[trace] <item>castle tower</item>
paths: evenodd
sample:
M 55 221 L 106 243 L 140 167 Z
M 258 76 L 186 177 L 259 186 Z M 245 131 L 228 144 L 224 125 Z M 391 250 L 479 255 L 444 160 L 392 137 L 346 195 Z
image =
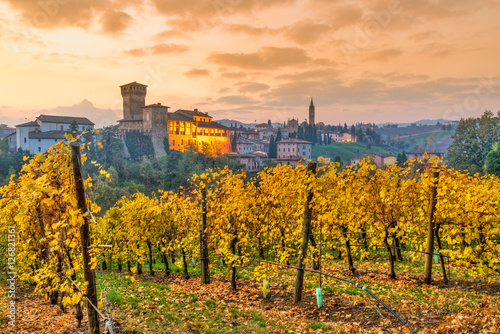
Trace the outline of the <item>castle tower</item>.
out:
M 142 120 L 142 109 L 145 105 L 145 98 L 147 91 L 147 86 L 136 82 L 133 82 L 128 84 L 120 86 L 121 90 L 121 94 L 123 98 L 123 120 Z
M 315 123 L 315 107 L 313 103 L 313 99 L 311 96 L 311 102 L 309 108 L 309 125 L 314 125 Z

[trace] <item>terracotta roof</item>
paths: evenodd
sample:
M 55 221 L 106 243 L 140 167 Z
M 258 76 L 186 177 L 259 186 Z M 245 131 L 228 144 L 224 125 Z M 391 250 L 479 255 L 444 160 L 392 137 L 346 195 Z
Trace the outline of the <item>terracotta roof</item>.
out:
M 65 139 L 65 131 L 48 131 L 44 132 L 36 131 L 33 131 L 29 132 L 28 137 L 31 139 Z
M 296 156 L 287 156 L 279 158 L 276 160 L 281 161 L 298 161 L 303 159 L 302 157 Z
M 18 127 L 26 127 L 35 126 L 39 126 L 39 124 L 37 122 L 33 121 L 25 123 L 21 124 L 15 126 Z
M 142 84 L 138 83 L 135 81 L 124 85 L 119 86 L 121 87 L 128 86 L 142 86 L 147 87 L 147 85 Z
M 254 158 L 261 157 L 253 154 L 238 154 L 237 157 L 240 158 Z
M 180 109 L 176 111 L 175 112 L 175 113 L 179 113 L 189 117 L 199 116 L 204 117 L 213 118 L 213 117 L 205 113 L 194 110 L 186 110 Z
M 78 117 L 64 116 L 44 115 L 40 115 L 40 116 L 36 118 L 42 122 L 57 123 L 71 124 L 74 120 L 79 125 L 94 125 L 94 123 L 89 120 L 85 117 Z
M 213 128 L 225 130 L 229 130 L 229 128 L 223 125 L 216 122 L 198 122 L 198 126 L 200 127 L 209 128 Z
M 300 139 L 294 138 L 290 138 L 292 139 L 287 139 L 277 142 L 277 144 L 280 143 L 290 143 L 307 144 L 312 144 L 312 142 L 307 141 Z
M 166 108 L 170 108 L 170 107 L 163 105 L 159 103 L 155 103 L 157 104 L 153 104 L 147 105 L 141 108 L 154 107 Z
M 242 137 L 238 137 L 236 142 L 238 143 L 236 144 L 253 144 L 256 142 L 249 139 Z
M 142 115 L 140 119 L 123 119 L 116 121 L 120 123 L 121 122 L 140 122 L 144 121 L 142 119 Z
M 191 118 L 186 116 L 179 113 L 170 113 L 169 111 L 168 116 L 168 120 L 178 121 L 191 122 L 196 122 Z
M 371 155 L 383 157 L 397 157 L 397 156 L 393 154 L 381 153 L 372 153 Z

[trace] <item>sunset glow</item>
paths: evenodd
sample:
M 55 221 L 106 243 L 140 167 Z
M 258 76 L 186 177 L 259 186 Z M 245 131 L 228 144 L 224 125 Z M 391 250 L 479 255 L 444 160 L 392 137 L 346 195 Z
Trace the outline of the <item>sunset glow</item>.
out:
M 42 114 L 86 116 L 98 126 L 115 124 L 122 116 L 120 86 L 133 80 L 148 85 L 147 103 L 161 103 L 170 106 L 170 110 L 197 108 L 212 115 L 215 120 L 226 118 L 249 122 L 282 122 L 292 117 L 305 120 L 311 95 L 316 104 L 316 121 L 330 124 L 364 122 L 410 122 L 422 119 L 477 117 L 486 109 L 500 110 L 500 46 L 498 42 L 500 3 L 495 0 L 466 1 L 462 0 L 366 0 L 362 1 L 310 0 L 43 0 L 0 0 L 0 122 L 13 126 Z

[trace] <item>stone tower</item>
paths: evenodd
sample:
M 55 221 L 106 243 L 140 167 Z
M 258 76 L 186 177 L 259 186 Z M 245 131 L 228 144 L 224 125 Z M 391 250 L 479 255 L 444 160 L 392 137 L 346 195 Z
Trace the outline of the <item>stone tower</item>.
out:
M 142 120 L 142 109 L 145 105 L 145 98 L 147 91 L 147 86 L 136 82 L 133 82 L 128 84 L 120 86 L 121 90 L 121 94 L 123 98 L 123 120 Z
M 313 103 L 313 99 L 311 96 L 311 102 L 309 108 L 309 125 L 314 125 L 315 123 L 315 107 Z

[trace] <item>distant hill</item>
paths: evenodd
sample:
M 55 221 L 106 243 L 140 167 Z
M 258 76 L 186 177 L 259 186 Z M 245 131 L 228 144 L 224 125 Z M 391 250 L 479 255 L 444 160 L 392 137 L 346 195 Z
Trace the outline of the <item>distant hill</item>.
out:
M 229 127 L 232 125 L 233 127 L 235 123 L 237 127 L 240 127 L 240 125 L 246 128 L 254 129 L 256 124 L 262 124 L 260 123 L 245 123 L 235 120 L 224 119 L 220 120 L 214 120 L 214 122 L 216 122 L 225 126 Z M 271 123 L 273 127 L 282 127 L 283 125 L 283 123 Z
M 415 122 L 407 123 L 393 123 L 389 122 L 377 124 L 379 127 L 383 127 L 386 125 L 390 125 L 397 124 L 399 128 L 400 127 L 407 127 L 411 125 L 411 124 L 420 125 L 432 126 L 437 124 L 438 122 L 441 124 L 458 124 L 459 122 L 460 121 L 447 120 L 440 118 L 441 119 L 429 120 L 431 119 L 420 120 Z

